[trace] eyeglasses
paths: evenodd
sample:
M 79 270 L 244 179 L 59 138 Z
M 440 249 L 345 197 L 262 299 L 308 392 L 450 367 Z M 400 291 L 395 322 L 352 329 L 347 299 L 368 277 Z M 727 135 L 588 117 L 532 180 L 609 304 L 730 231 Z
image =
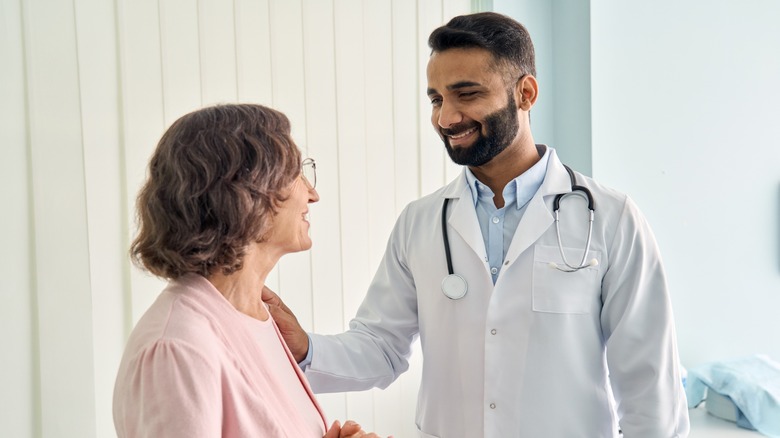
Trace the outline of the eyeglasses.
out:
M 301 167 L 301 174 L 308 186 L 313 190 L 316 186 L 317 181 L 316 172 L 316 164 L 313 158 L 307 158 L 302 161 Z

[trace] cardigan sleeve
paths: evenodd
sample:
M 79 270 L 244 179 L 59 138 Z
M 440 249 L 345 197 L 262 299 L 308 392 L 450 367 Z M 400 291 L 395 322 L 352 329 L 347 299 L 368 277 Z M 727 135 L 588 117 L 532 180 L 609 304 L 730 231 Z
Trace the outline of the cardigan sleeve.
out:
M 218 365 L 189 345 L 180 341 L 161 339 L 139 351 L 135 357 L 126 363 L 125 378 L 117 384 L 114 396 L 114 416 L 118 434 L 121 438 L 182 437 L 195 438 L 221 436 L 222 404 Z

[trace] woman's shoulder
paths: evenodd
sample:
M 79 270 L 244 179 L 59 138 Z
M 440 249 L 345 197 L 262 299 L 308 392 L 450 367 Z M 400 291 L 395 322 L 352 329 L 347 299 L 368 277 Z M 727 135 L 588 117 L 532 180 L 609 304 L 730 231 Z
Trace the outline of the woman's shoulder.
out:
M 133 351 L 140 352 L 163 347 L 167 349 L 180 350 L 181 354 L 197 354 L 207 358 L 217 358 L 226 350 L 224 329 L 234 323 L 226 317 L 219 301 L 200 288 L 174 281 L 165 288 L 136 324 L 127 342 L 126 354 Z

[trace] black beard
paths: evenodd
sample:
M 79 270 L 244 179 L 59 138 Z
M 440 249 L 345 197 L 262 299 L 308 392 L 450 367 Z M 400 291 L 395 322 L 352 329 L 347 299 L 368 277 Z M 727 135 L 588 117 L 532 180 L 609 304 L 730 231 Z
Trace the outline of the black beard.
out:
M 450 157 L 456 164 L 474 167 L 481 166 L 488 162 L 509 146 L 516 136 L 519 128 L 516 104 L 511 91 L 508 96 L 509 101 L 506 107 L 488 115 L 485 119 L 486 135 L 482 134 L 482 124 L 475 123 L 470 126 L 457 126 L 447 129 L 441 129 L 442 134 L 445 134 L 443 141 Z M 452 148 L 447 134 L 455 134 L 471 128 L 476 127 L 479 135 L 475 142 L 469 147 Z

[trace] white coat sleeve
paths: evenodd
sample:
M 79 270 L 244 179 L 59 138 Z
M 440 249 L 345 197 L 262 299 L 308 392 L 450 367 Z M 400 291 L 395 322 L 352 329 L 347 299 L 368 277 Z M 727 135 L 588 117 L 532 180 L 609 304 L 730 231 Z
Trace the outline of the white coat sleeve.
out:
M 687 437 L 689 428 L 687 405 L 681 379 L 672 309 L 665 274 L 656 241 L 646 221 L 633 202 L 627 198 L 609 249 L 609 267 L 602 284 L 603 305 L 601 322 L 606 344 L 607 361 L 620 424 L 626 438 L 653 437 Z
M 336 335 L 310 335 L 313 352 L 311 364 L 306 368 L 305 373 L 315 393 L 352 391 L 369 389 L 373 387 L 385 388 L 407 369 L 412 344 L 418 335 L 417 300 L 415 284 L 406 262 L 408 206 L 400 216 L 390 237 L 385 253 L 373 280 L 355 318 L 350 323 L 350 328 L 347 332 Z

